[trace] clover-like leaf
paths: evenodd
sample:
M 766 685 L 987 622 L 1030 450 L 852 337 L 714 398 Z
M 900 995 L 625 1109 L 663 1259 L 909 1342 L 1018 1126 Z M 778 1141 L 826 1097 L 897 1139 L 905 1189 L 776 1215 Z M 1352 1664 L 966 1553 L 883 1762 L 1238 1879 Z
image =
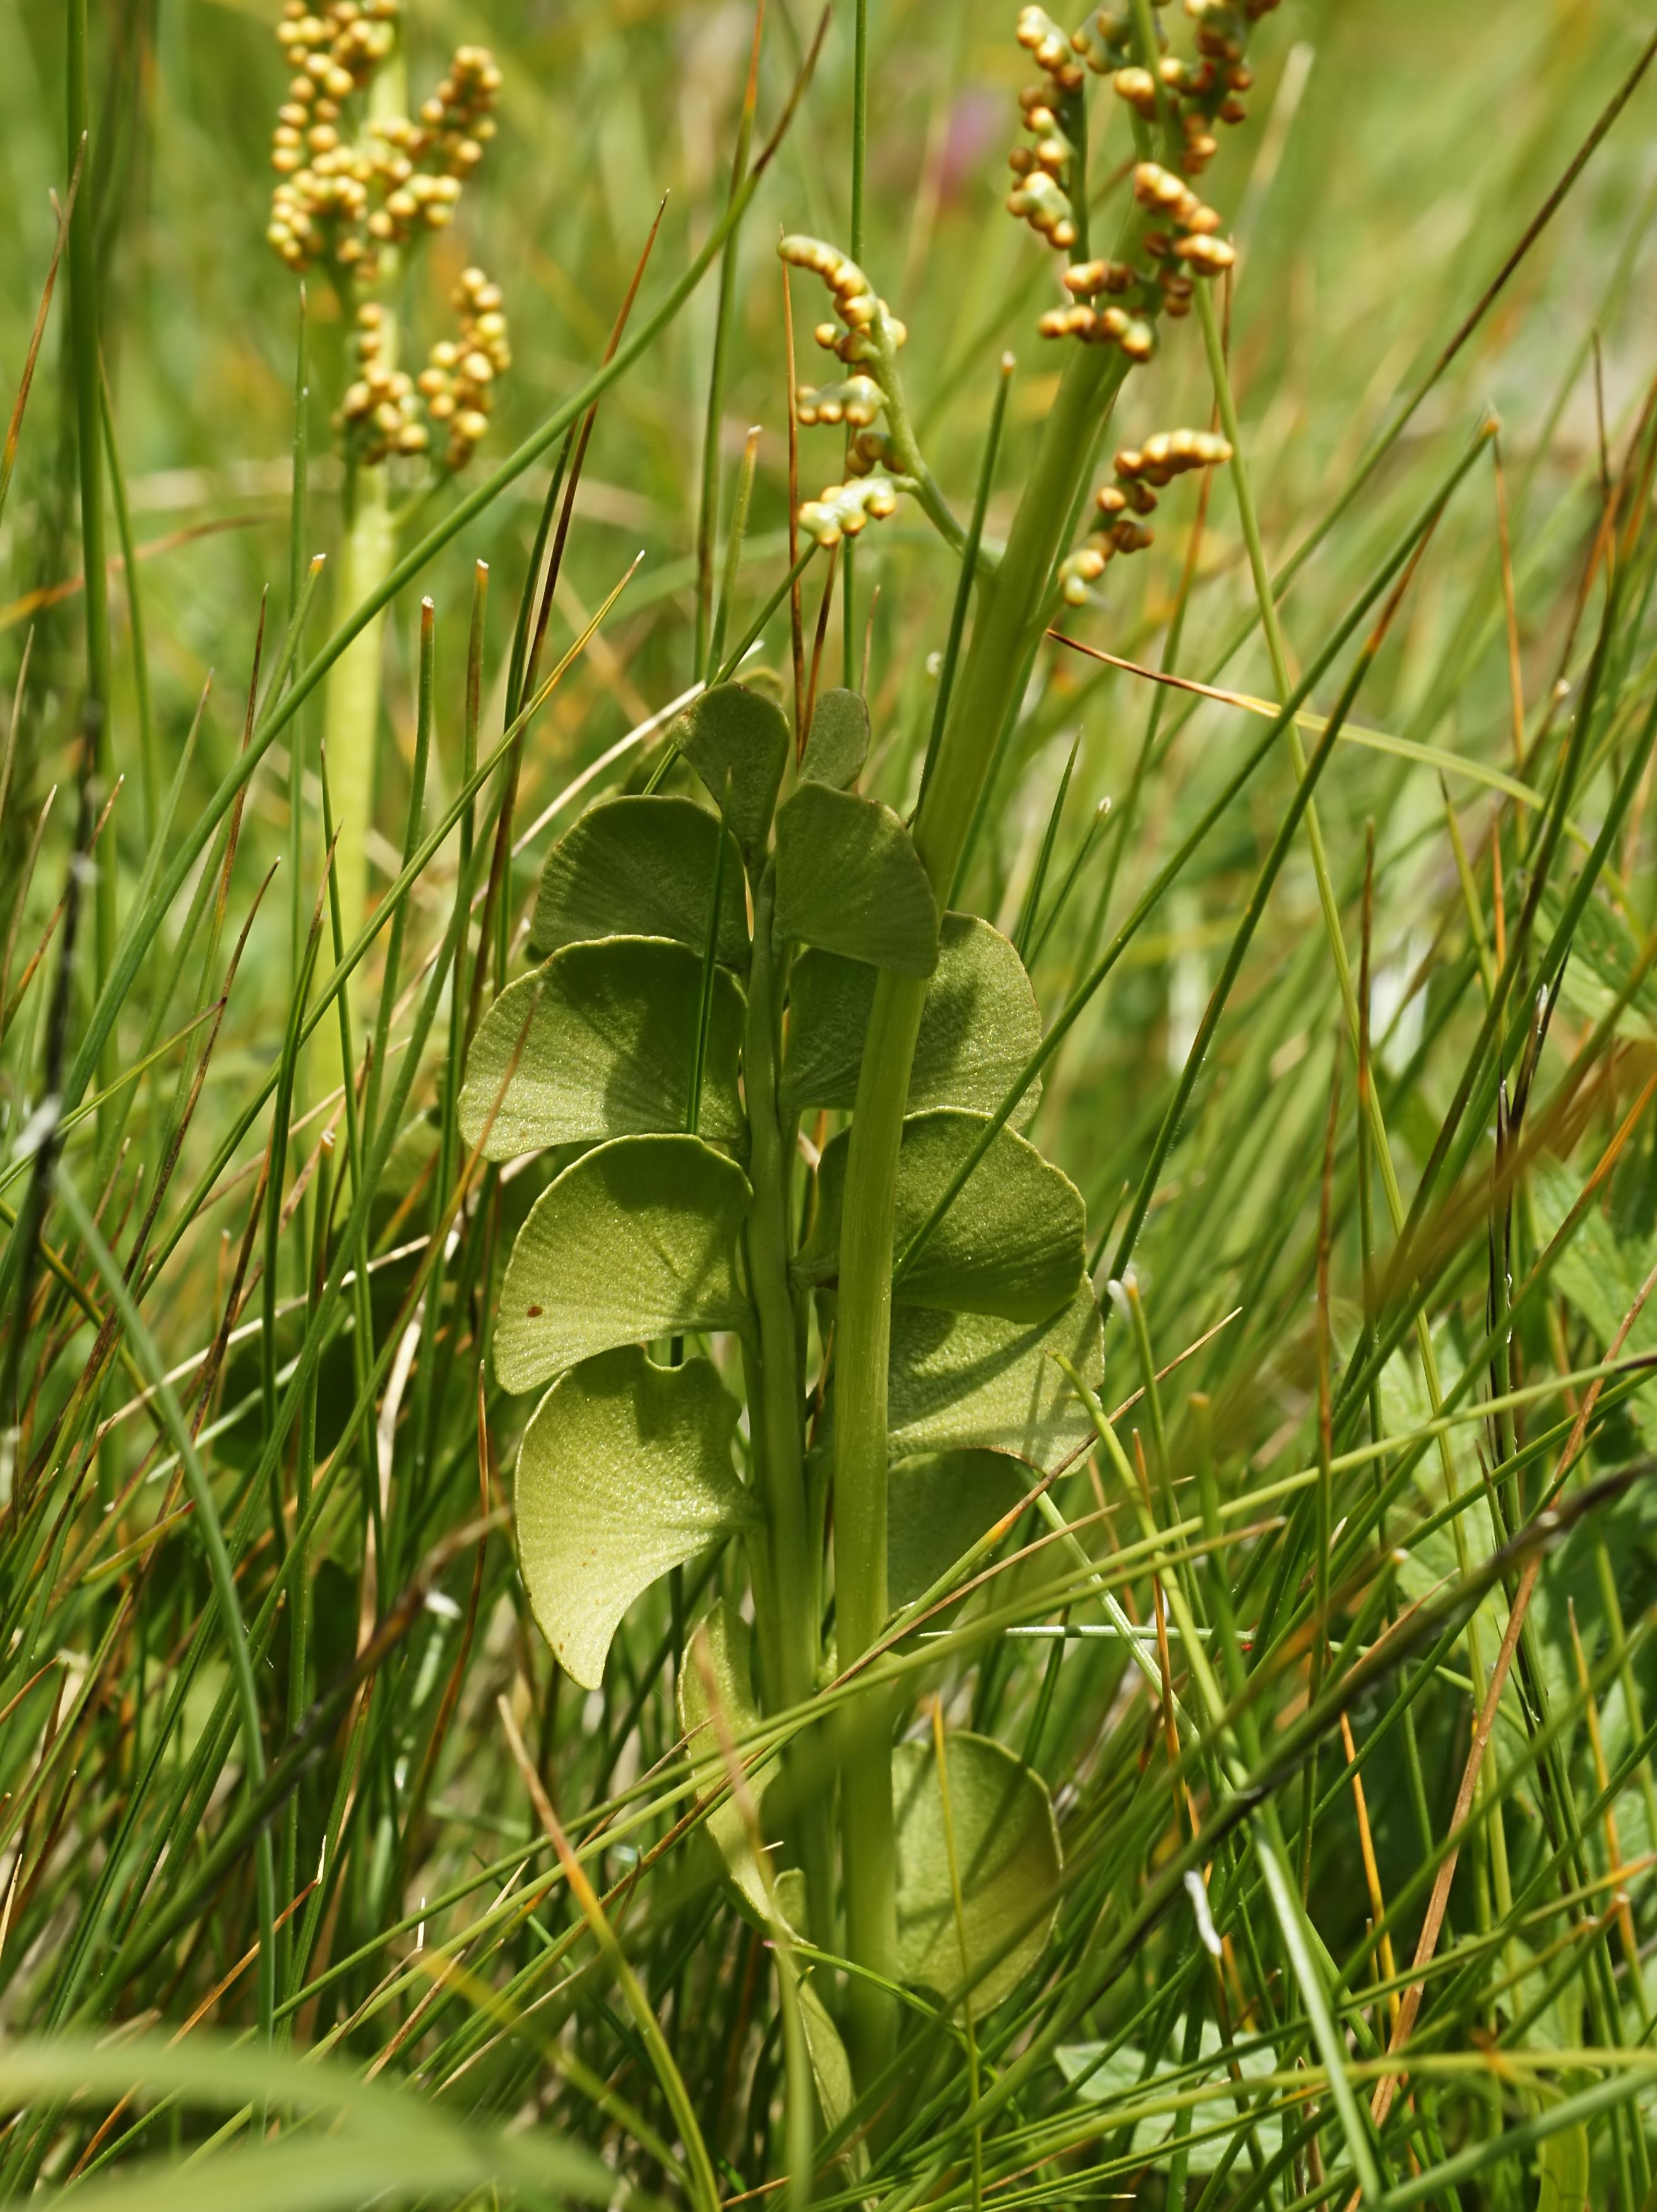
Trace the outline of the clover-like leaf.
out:
M 929 986 L 911 1067 L 908 1101 L 911 1111 L 946 1105 L 987 1112 L 996 1109 L 1041 1042 L 1040 1018 L 1032 988 L 1014 947 L 984 921 L 953 912 L 944 917 L 940 933 L 938 963 Z M 875 981 L 870 967 L 833 952 L 811 950 L 796 959 L 790 977 L 789 1033 L 781 1085 L 783 1104 L 790 1112 L 810 1107 L 850 1109 L 854 1104 Z M 1011 1119 L 1021 1127 L 1033 1113 L 1039 1098 L 1039 1082 L 1033 1084 Z
M 937 964 L 939 924 L 933 890 L 905 824 L 891 809 L 873 799 L 816 782 L 802 782 L 777 815 L 776 926 L 779 935 L 911 977 L 930 975 Z
M 671 939 L 621 937 L 564 946 L 536 970 L 509 985 L 491 1006 L 473 1039 L 460 1103 L 460 1125 L 468 1146 L 482 1142 L 484 1158 L 501 1162 L 543 1147 L 634 1133 L 683 1132 L 694 1078 L 704 955 Z M 715 969 L 698 1132 L 713 1142 L 740 1143 L 746 1133 L 737 1077 L 743 1018 L 743 994 L 724 969 Z
M 888 1393 L 889 1447 L 894 1458 L 929 1451 L 976 1449 L 1008 1452 L 1045 1471 L 1093 1437 L 1093 1424 L 1054 1357 L 1062 1354 L 1094 1389 L 1103 1381 L 1103 1328 L 1091 1290 L 1085 1285 L 1066 1307 L 1045 1323 L 1020 1324 L 995 1316 L 896 1305 L 892 1313 Z
M 545 1395 L 525 1432 L 515 1473 L 515 1510 L 521 1569 L 534 1615 L 562 1667 L 586 1689 L 599 1686 L 611 1640 L 627 1607 L 661 1576 L 752 1521 L 756 1509 L 732 1467 L 731 1444 L 739 1410 L 710 1361 L 695 1358 L 673 1369 L 656 1367 L 638 1346 L 606 1352 L 565 1372 Z
M 1016 1462 L 1004 1453 L 969 1449 L 926 1454 L 899 1462 L 890 1468 L 888 1488 L 888 1579 L 891 1603 L 902 1607 L 919 1598 L 998 1522 L 1016 1510 L 1029 1493 Z
M 552 849 L 545 866 L 528 940 L 531 956 L 542 959 L 562 945 L 617 936 L 672 938 L 701 952 L 706 945 L 720 826 L 715 816 L 688 796 L 639 793 L 606 799 L 590 807 Z M 740 869 L 730 853 L 722 879 L 717 958 L 729 967 L 746 967 L 748 939 Z
M 861 692 L 837 687 L 822 692 L 816 702 L 800 769 L 801 781 L 819 782 L 837 789 L 848 789 L 854 784 L 866 760 L 870 743 L 870 723 L 867 702 Z
M 749 1310 L 736 1279 L 735 1248 L 752 1195 L 746 1178 L 733 1162 L 694 1136 L 660 1135 L 622 1138 L 594 1148 L 565 1169 L 539 1197 L 521 1228 L 504 1273 L 495 1343 L 496 1376 L 506 1389 L 524 1392 L 600 1351 L 689 1331 L 746 1328 Z
M 903 1978 L 951 2000 L 966 1986 L 980 2015 L 1008 1996 L 1039 1958 L 1057 1912 L 1063 1856 L 1049 1794 L 1039 1777 L 1013 1753 L 987 1737 L 963 1732 L 947 1736 L 942 1775 L 931 1743 L 903 1742 L 893 1754 L 893 1782 L 898 1868 L 897 1894 L 899 1968 Z M 959 1922 L 950 1867 L 949 1830 L 961 1898 Z
M 774 702 L 740 684 L 726 683 L 702 693 L 673 721 L 667 733 L 720 805 L 746 859 L 754 863 L 765 848 L 790 744 L 787 720 Z
M 893 1290 L 904 1304 L 997 1315 L 1022 1322 L 1046 1319 L 1075 1293 L 1084 1270 L 1085 1206 L 1073 1183 L 1023 1138 L 1007 1127 L 999 1130 L 944 1217 Z M 898 1255 L 929 1218 L 988 1126 L 989 1116 L 943 1108 L 910 1116 L 904 1126 L 898 1170 L 893 1248 Z M 819 1172 L 817 1212 L 811 1235 L 795 1263 L 799 1279 L 815 1285 L 838 1279 L 844 1188 L 850 1132 L 845 1130 L 825 1148 Z

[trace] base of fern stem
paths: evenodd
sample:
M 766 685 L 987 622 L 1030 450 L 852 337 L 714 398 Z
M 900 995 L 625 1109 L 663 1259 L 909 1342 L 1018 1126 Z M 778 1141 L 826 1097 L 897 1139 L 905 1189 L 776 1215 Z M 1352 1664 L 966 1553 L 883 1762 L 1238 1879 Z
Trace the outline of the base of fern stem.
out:
M 746 1231 L 748 1272 L 760 1343 L 746 1360 L 755 1460 L 765 1513 L 766 1573 L 754 1590 L 765 1678 L 765 1704 L 770 1711 L 804 1708 L 814 1694 L 819 1652 L 820 1567 L 807 1517 L 804 1449 L 804 1409 L 797 1312 L 789 1273 L 794 1128 L 779 1116 L 777 1077 L 782 975 L 776 964 L 772 935 L 774 878 L 767 866 L 757 884 L 744 1061 L 750 1135 L 749 1175 L 753 1193 Z M 820 1945 L 832 1941 L 832 1856 L 828 1805 L 807 1783 L 812 1743 L 804 1736 L 785 1752 L 782 1767 L 790 1803 L 787 1839 L 806 1879 L 808 1934 Z
M 886 1547 L 887 1384 L 897 1164 L 912 1058 L 927 988 L 924 980 L 878 975 L 855 1106 L 844 1196 L 835 1369 L 836 1604 L 841 1668 L 875 1644 L 888 1619 Z M 1102 431 L 1129 364 L 1115 349 L 1079 348 L 1064 372 L 998 569 L 984 594 L 914 837 L 941 907 L 947 902 L 983 787 L 1029 650 L 1039 640 L 1049 582 L 1082 496 Z M 848 1956 L 887 1984 L 897 1980 L 896 1861 L 889 1724 L 861 1728 L 842 1767 L 842 1832 Z M 898 2036 L 895 2000 L 862 1975 L 850 1985 L 847 2022 L 855 2081 L 866 2089 L 891 2062 Z
M 840 1261 L 840 1291 L 835 1352 L 835 1524 L 838 1659 L 842 1671 L 874 1646 L 885 1629 L 889 1610 L 887 1577 L 887 1388 L 896 1167 L 911 1064 L 926 993 L 926 981 L 881 973 L 877 979 L 850 1141 Z M 897 1979 L 896 1858 L 891 1761 L 892 1713 L 888 1696 L 877 1692 L 857 1701 L 848 1723 L 842 1778 L 841 1824 L 848 1956 L 887 1984 Z M 884 2070 L 897 2045 L 897 2004 L 888 1990 L 860 1975 L 849 1986 L 847 2026 L 855 2080 L 865 2087 Z
M 384 613 L 375 616 L 340 656 L 329 674 L 326 692 L 323 739 L 330 803 L 337 839 L 334 860 L 343 943 L 348 949 L 365 918 L 368 901 L 368 834 L 373 817 L 383 669 Z M 341 550 L 338 605 L 343 615 L 379 591 L 395 564 L 395 533 L 385 471 L 376 467 L 359 473 L 356 503 Z M 313 1098 L 332 1097 L 344 1081 L 337 1019 L 325 1018 L 312 1039 L 307 1071 L 308 1092 Z M 355 1047 L 360 1055 L 363 1030 L 358 973 L 349 988 Z M 320 975 L 332 969 L 331 935 L 325 921 L 324 945 L 330 954 L 317 963 Z

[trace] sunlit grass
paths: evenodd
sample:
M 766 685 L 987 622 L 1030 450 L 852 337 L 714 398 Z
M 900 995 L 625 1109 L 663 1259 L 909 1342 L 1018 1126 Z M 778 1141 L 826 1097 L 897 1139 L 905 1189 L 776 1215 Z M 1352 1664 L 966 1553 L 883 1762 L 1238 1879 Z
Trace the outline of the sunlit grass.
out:
M 1643 27 L 1600 9 L 1338 9 L 1293 0 L 1264 19 L 1248 118 L 1199 186 L 1240 246 L 1234 282 L 1126 382 L 1091 479 L 1175 425 L 1217 425 L 1230 467 L 1168 486 L 1153 544 L 1064 609 L 1000 744 L 953 902 L 1018 940 L 1050 1040 L 1028 1133 L 1085 1197 L 1088 1261 L 1106 1320 L 1095 1438 L 950 1568 L 904 1595 L 860 1666 L 686 1755 L 674 1680 L 688 1624 L 746 1588 L 739 1546 L 695 1560 L 628 1612 L 600 1688 L 582 1691 L 551 1660 L 519 1577 L 510 1514 L 515 1455 L 533 1401 L 501 1389 L 490 1356 L 505 1261 L 531 1202 L 563 1159 L 490 1165 L 461 1131 L 471 1032 L 503 984 L 546 854 L 592 799 L 694 788 L 663 743 L 697 681 L 739 662 L 795 713 L 790 562 L 800 567 L 801 686 L 866 688 L 874 743 L 863 788 L 913 808 L 948 649 L 958 553 L 907 499 L 856 550 L 795 560 L 780 230 L 850 244 L 856 17 L 771 1 L 754 79 L 752 199 L 732 201 L 753 17 L 742 7 L 410 9 L 417 86 L 486 40 L 502 70 L 498 134 L 453 227 L 434 234 L 405 308 L 441 313 L 473 264 L 502 284 L 511 316 L 488 438 L 463 473 L 394 479 L 372 806 L 349 800 L 367 895 L 326 871 L 340 748 L 320 745 L 328 672 L 364 614 L 338 584 L 345 487 L 330 417 L 351 373 L 341 302 L 320 273 L 307 286 L 307 434 L 295 501 L 295 286 L 265 242 L 274 10 L 172 3 L 93 12 L 82 254 L 60 267 L 6 482 L 0 577 L 0 2191 L 114 2204 L 793 2201 L 1639 2208 L 1653 2201 L 1653 1853 L 1657 1853 L 1648 1364 L 1656 1271 L 1651 217 Z M 905 1989 L 890 2071 L 834 2079 L 800 1990 L 844 2022 L 844 1946 L 738 1905 L 709 1836 L 738 1833 L 750 1775 L 818 1721 L 893 1700 L 917 1744 L 971 1730 L 1021 1757 L 1054 1796 L 1064 1873 L 1039 1959 L 993 2006 Z M 861 258 L 909 331 L 901 367 L 923 457 L 964 529 L 987 447 L 982 544 L 1005 547 L 1068 356 L 1035 322 L 1058 295 L 1044 248 L 1002 210 L 1023 56 L 1011 9 L 871 4 Z M 15 4 L 0 22 L 4 362 L 15 386 L 66 193 L 64 11 Z M 1095 93 L 1089 173 L 1107 231 L 1130 155 L 1125 108 Z M 842 477 L 844 432 L 798 431 L 798 494 Z M 801 383 L 827 365 L 808 344 L 823 295 L 792 271 Z M 568 537 L 538 657 L 538 573 L 568 493 Z M 87 529 L 76 455 L 90 439 L 104 491 Z M 95 287 L 100 365 L 67 312 Z

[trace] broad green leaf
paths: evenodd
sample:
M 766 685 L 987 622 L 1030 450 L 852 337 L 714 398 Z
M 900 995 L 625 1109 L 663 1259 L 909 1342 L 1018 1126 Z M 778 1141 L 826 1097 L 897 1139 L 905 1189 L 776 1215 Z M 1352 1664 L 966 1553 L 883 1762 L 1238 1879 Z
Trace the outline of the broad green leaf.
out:
M 694 1632 L 681 1665 L 677 1693 L 679 1724 L 687 1741 L 698 1798 L 725 1792 L 730 1777 L 719 1723 L 734 1749 L 759 1721 L 759 1712 L 752 1686 L 751 1630 L 728 1601 L 718 1600 Z M 748 1825 L 733 1798 L 728 1794 L 704 1824 L 746 1905 L 764 1922 L 769 1911 L 765 1887 L 756 1863 Z M 746 1771 L 746 1789 L 757 1807 L 765 1785 L 769 1762 Z
M 951 1880 L 942 1790 L 933 1745 L 905 1741 L 893 1753 L 899 1969 L 903 1979 L 952 1999 L 967 1984 L 976 2013 L 983 2014 L 1008 1996 L 1041 1955 L 1057 1908 L 1062 1855 L 1050 1797 L 1041 1778 L 1002 1746 L 984 1736 L 960 1732 L 946 1737 L 944 1769 L 966 1943 L 963 1960 Z
M 1041 1041 L 1040 1018 L 1030 982 L 1012 944 L 978 917 L 946 914 L 940 933 L 938 964 L 929 982 L 911 1068 L 908 1102 L 911 1112 L 941 1105 L 989 1112 L 996 1110 Z M 786 1109 L 853 1108 L 874 986 L 874 971 L 864 963 L 829 951 L 808 950 L 795 962 L 790 979 L 789 1031 L 781 1089 Z M 1033 1113 L 1039 1098 L 1039 1083 L 1034 1084 L 1011 1119 L 1021 1127 Z
M 1013 1321 L 1044 1321 L 1074 1296 L 1084 1274 L 1085 1206 L 1073 1183 L 1024 1139 L 1003 1127 L 893 1294 L 905 1304 L 999 1315 Z M 898 1171 L 893 1246 L 896 1255 L 927 1220 L 984 1132 L 989 1116 L 941 1108 L 911 1116 L 904 1125 Z M 825 1150 L 819 1172 L 817 1214 L 809 1239 L 795 1264 L 801 1281 L 816 1285 L 838 1279 L 844 1178 L 850 1133 L 844 1130 Z
M 1084 1286 L 1067 1307 L 1045 1324 L 1018 1324 L 991 1316 L 941 1313 L 917 1307 L 894 1307 L 892 1327 L 888 1404 L 889 1446 L 893 1457 L 932 1451 L 978 1449 L 1010 1453 L 1045 1471 L 1093 1437 L 1091 1422 L 1053 1355 L 1061 1353 L 1095 1389 L 1103 1381 L 1102 1323 L 1091 1291 Z
M 561 1665 L 584 1688 L 599 1686 L 610 1641 L 630 1604 L 662 1575 L 752 1521 L 756 1510 L 731 1465 L 731 1444 L 739 1410 L 709 1360 L 694 1358 L 676 1369 L 655 1366 L 641 1346 L 628 1346 L 602 1353 L 564 1374 L 543 1398 L 525 1433 L 515 1472 L 515 1510 L 521 1571 L 535 1617 Z
M 742 685 L 726 683 L 701 694 L 672 724 L 668 734 L 723 811 L 729 827 L 750 863 L 764 851 L 790 744 L 788 721 L 774 702 Z
M 611 799 L 591 806 L 552 849 L 545 866 L 528 940 L 531 956 L 542 959 L 562 945 L 617 936 L 673 938 L 701 953 L 707 941 L 719 830 L 717 817 L 687 796 L 638 793 Z M 730 967 L 746 968 L 748 940 L 741 873 L 734 851 L 728 857 L 722 886 L 718 958 Z
M 704 955 L 665 938 L 618 937 L 567 946 L 501 994 L 480 1025 L 471 1050 L 460 1103 L 460 1126 L 468 1146 L 483 1140 L 484 1158 L 501 1162 L 545 1147 L 634 1133 L 684 1132 L 693 1079 Z M 746 1132 L 737 1076 L 743 1019 L 743 995 L 730 975 L 716 970 L 699 1111 L 699 1133 L 714 1142 L 739 1143 Z
M 819 782 L 839 790 L 853 787 L 867 757 L 871 736 L 868 705 L 861 692 L 837 687 L 822 692 L 816 703 L 800 769 L 801 780 Z
M 1592 2163 L 1588 2126 L 1581 2122 L 1544 2138 L 1538 2148 L 1537 2212 L 1587 2212 L 1592 2177 Z M 1578 2075 L 1570 2085 L 1576 2092 L 1590 2085 L 1590 2077 Z
M 777 815 L 776 927 L 779 935 L 912 977 L 931 975 L 938 961 L 939 920 L 932 888 L 904 823 L 892 810 L 874 800 L 818 783 L 802 783 Z
M 575 1161 L 539 1195 L 519 1233 L 503 1282 L 495 1344 L 496 1373 L 505 1389 L 524 1392 L 598 1352 L 688 1331 L 745 1328 L 748 1310 L 735 1275 L 734 1250 L 752 1194 L 746 1179 L 733 1163 L 693 1136 L 625 1137 L 596 1147 Z
M 982 1449 L 925 1454 L 892 1465 L 888 1483 L 888 1578 L 891 1603 L 901 1607 L 921 1596 L 999 1520 L 1016 1509 L 1029 1494 L 1014 1461 L 1003 1454 Z
M 1103 2107 L 1120 2106 L 1125 2114 L 1197 2085 L 1182 2074 L 1178 2081 L 1164 2084 L 1154 2069 L 1148 2075 L 1145 2053 L 1134 2045 L 1121 2045 L 1113 2052 L 1102 2042 L 1087 2042 L 1060 2045 L 1053 2055 L 1078 2100 Z M 1192 2173 L 1208 2173 L 1218 2167 L 1241 2116 L 1234 2099 L 1218 2095 L 1192 2109 L 1186 2169 Z M 1131 2153 L 1159 2166 L 1165 2165 L 1175 2124 L 1174 2114 L 1167 2112 L 1144 2117 L 1134 2125 Z M 1276 2052 L 1269 2045 L 1259 2045 L 1238 2052 L 1237 2065 L 1245 2081 L 1271 2075 L 1277 2068 Z M 1254 2122 L 1254 2134 L 1263 2156 L 1270 2160 L 1282 2147 L 1281 2116 L 1270 2108 Z M 1213 2022 L 1205 2021 L 1200 2029 L 1199 2059 L 1211 2069 L 1217 2086 L 1224 2072 L 1221 2039 Z M 1184 2024 L 1176 2024 L 1166 2047 L 1164 2071 L 1175 2072 L 1185 2039 Z

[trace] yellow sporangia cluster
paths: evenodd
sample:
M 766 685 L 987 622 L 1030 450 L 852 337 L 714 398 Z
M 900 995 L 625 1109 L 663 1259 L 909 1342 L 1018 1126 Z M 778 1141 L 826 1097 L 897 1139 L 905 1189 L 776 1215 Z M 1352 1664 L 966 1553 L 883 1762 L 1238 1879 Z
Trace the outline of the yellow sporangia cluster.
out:
M 1067 252 L 1075 245 L 1079 234 L 1070 191 L 1077 155 L 1074 134 L 1086 127 L 1081 96 L 1086 74 L 1069 39 L 1039 5 L 1022 8 L 1015 30 L 1019 43 L 1030 52 L 1045 74 L 1041 82 L 1022 88 L 1018 95 L 1023 125 L 1031 143 L 1016 144 L 1008 158 L 1015 179 L 1006 203 L 1008 211 L 1029 223 L 1054 248 Z
M 1221 221 L 1185 180 L 1201 173 L 1217 149 L 1215 125 L 1241 121 L 1252 79 L 1245 58 L 1251 27 L 1279 0 L 1185 0 L 1185 13 L 1195 21 L 1195 58 L 1159 54 L 1154 75 L 1139 58 L 1127 0 L 1100 9 L 1075 32 L 1069 34 L 1039 5 L 1021 9 L 1015 34 L 1044 75 L 1018 94 L 1026 137 L 1008 156 L 1015 177 L 1006 205 L 1056 249 L 1069 254 L 1085 232 L 1073 197 L 1082 167 L 1077 151 L 1087 130 L 1082 92 L 1087 73 L 1110 77 L 1115 91 L 1148 123 L 1169 122 L 1180 133 L 1179 174 L 1147 160 L 1133 172 L 1140 206 L 1167 223 L 1148 228 L 1133 263 L 1091 259 L 1073 263 L 1063 278 L 1075 304 L 1050 311 L 1040 319 L 1041 335 L 1118 345 L 1132 362 L 1144 362 L 1155 351 L 1157 319 L 1189 313 L 1195 280 L 1230 268 L 1235 252 L 1218 234 Z
M 797 516 L 801 528 L 821 546 L 827 549 L 859 534 L 870 520 L 885 520 L 897 509 L 897 492 L 886 477 L 872 474 L 847 483 L 827 487 L 817 500 L 802 502 Z
M 1152 542 L 1153 533 L 1133 518 L 1155 511 L 1156 491 L 1185 472 L 1228 462 L 1233 456 L 1229 442 L 1215 433 L 1182 428 L 1155 434 L 1137 448 L 1123 448 L 1114 458 L 1115 482 L 1101 488 L 1096 495 L 1097 521 L 1087 542 L 1060 565 L 1059 576 L 1063 599 L 1073 606 L 1086 604 L 1090 586 L 1098 580 L 1114 556 L 1142 550 Z
M 1185 14 L 1193 21 L 1196 53 L 1191 59 L 1160 52 L 1154 77 L 1136 46 L 1130 9 L 1123 4 L 1101 7 L 1073 36 L 1071 44 L 1093 73 L 1111 77 L 1115 91 L 1149 123 L 1165 111 L 1177 125 L 1184 144 L 1179 165 L 1187 175 L 1199 175 L 1218 149 L 1216 125 L 1239 124 L 1246 113 L 1245 97 L 1253 82 L 1246 58 L 1251 31 L 1258 20 L 1275 10 L 1280 0 L 1185 0 Z M 1167 38 L 1158 25 L 1158 42 L 1166 48 Z M 1152 0 L 1160 9 L 1166 0 Z
M 370 117 L 354 132 L 346 126 L 345 105 L 362 94 L 394 50 L 399 10 L 398 0 L 334 0 L 315 10 L 301 0 L 287 0 L 277 34 L 292 76 L 273 135 L 271 161 L 278 174 L 266 234 L 271 246 L 296 274 L 322 264 L 363 285 L 376 281 L 381 252 L 450 223 L 462 189 L 496 127 L 491 112 L 503 80 L 487 49 L 468 45 L 457 51 L 442 81 L 415 116 Z
M 336 422 L 345 435 L 353 459 L 370 465 L 393 455 L 416 456 L 433 449 L 432 424 L 446 426 L 447 441 L 442 462 L 451 470 L 463 466 L 487 431 L 494 381 L 511 363 L 501 290 L 478 268 L 468 268 L 451 296 L 459 318 L 459 337 L 433 344 L 426 367 L 416 379 L 387 359 L 385 311 L 377 301 L 363 301 L 357 309 L 355 345 L 358 373 L 346 391 Z
M 850 482 L 828 487 L 819 499 L 801 505 L 800 526 L 825 547 L 859 533 L 870 520 L 882 520 L 896 509 L 897 492 L 883 471 L 890 463 L 887 436 L 876 427 L 887 398 L 880 372 L 907 339 L 906 327 L 890 311 L 858 265 L 840 250 L 819 240 L 796 234 L 783 237 L 777 250 L 783 261 L 819 276 L 831 295 L 835 318 L 815 325 L 816 342 L 845 365 L 850 374 L 821 387 L 802 386 L 796 394 L 796 419 L 802 427 L 844 425 L 856 434 L 850 441 L 845 464 Z
M 1169 226 L 1147 228 L 1140 242 L 1148 268 L 1097 258 L 1067 268 L 1062 280 L 1075 304 L 1045 312 L 1037 326 L 1044 337 L 1075 337 L 1087 343 L 1116 343 L 1136 362 L 1149 359 L 1155 344 L 1154 317 L 1165 313 L 1176 319 L 1190 313 L 1193 278 L 1216 275 L 1234 263 L 1234 250 L 1217 235 L 1221 219 L 1174 173 L 1148 161 L 1134 170 L 1134 189 L 1137 203 Z
M 417 382 L 431 420 L 448 424 L 448 440 L 444 462 L 453 470 L 464 465 L 487 429 L 496 380 L 510 367 L 511 358 L 502 291 L 479 268 L 466 269 L 451 297 L 458 313 L 459 338 L 436 342 Z

